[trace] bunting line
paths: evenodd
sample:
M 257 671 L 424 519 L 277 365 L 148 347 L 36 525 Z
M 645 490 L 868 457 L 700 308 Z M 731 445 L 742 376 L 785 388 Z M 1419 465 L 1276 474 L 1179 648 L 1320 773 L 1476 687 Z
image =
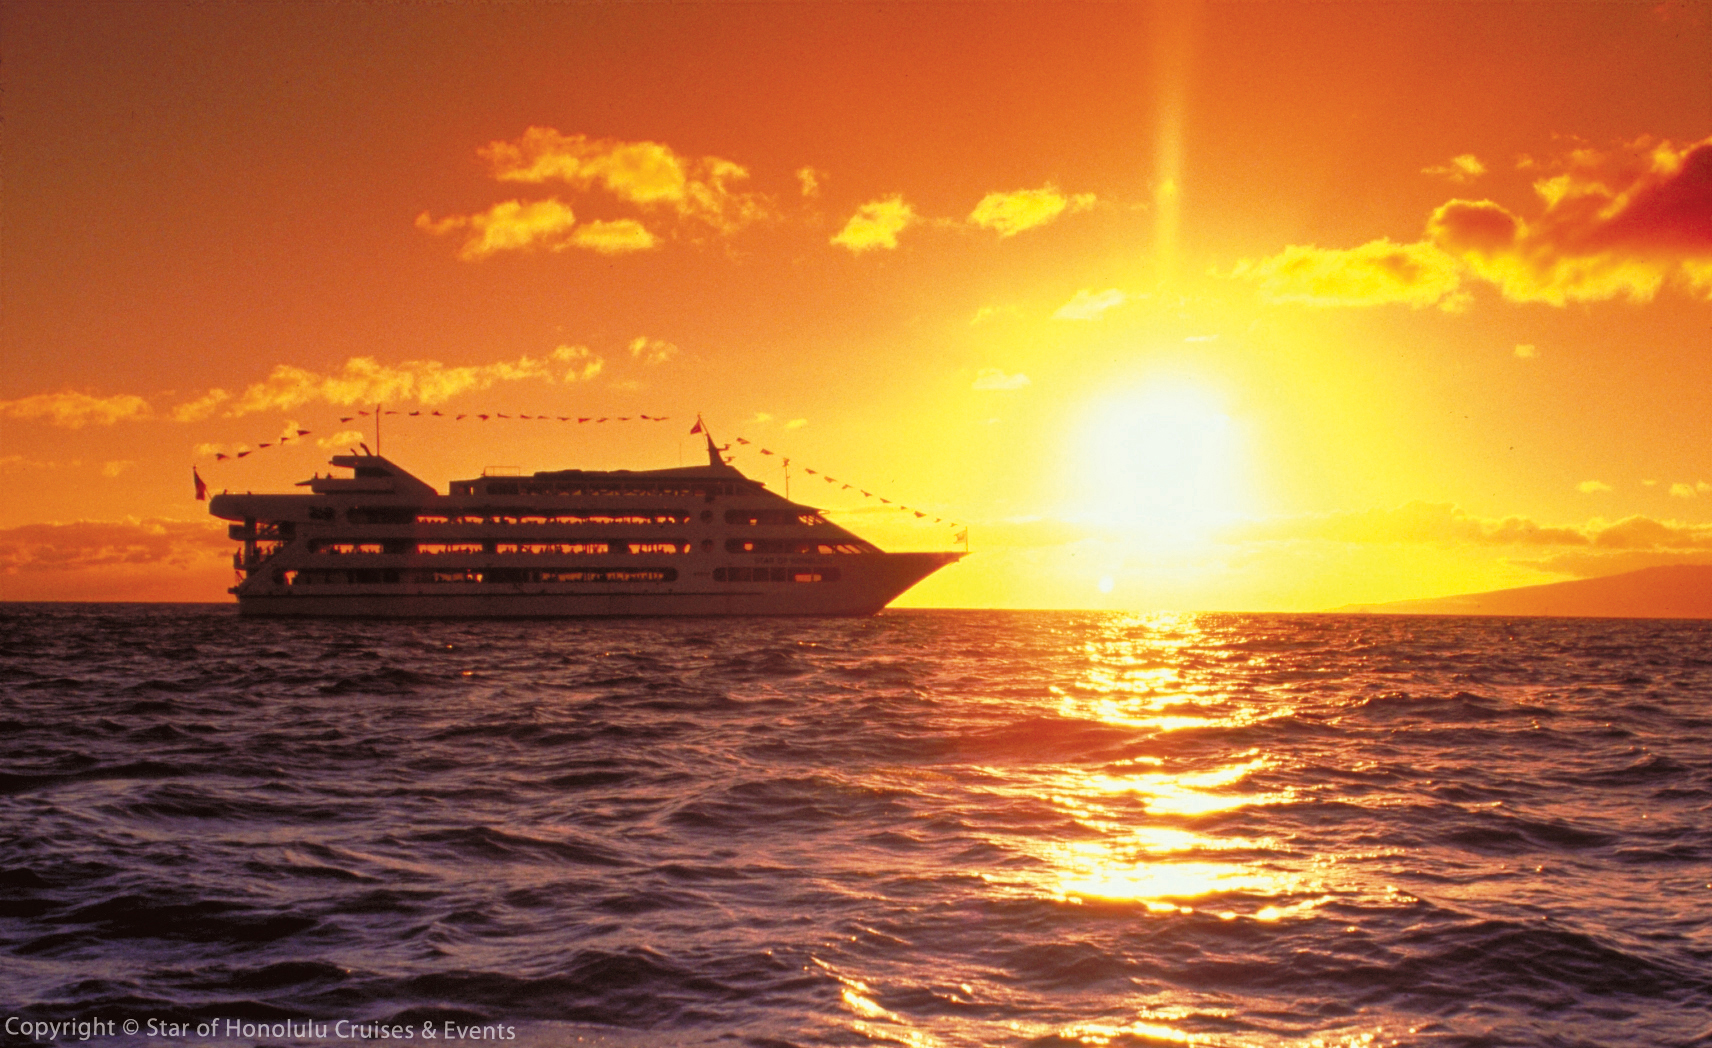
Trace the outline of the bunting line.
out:
M 876 499 L 883 504 L 911 514 L 916 518 L 924 521 L 930 518 L 934 524 L 947 526 L 959 530 L 954 539 L 961 542 L 966 538 L 967 526 L 960 523 L 881 496 L 855 485 L 840 480 L 822 471 L 803 466 L 803 473 L 815 476 L 830 484 L 839 485 L 837 490 L 859 492 L 864 499 Z M 762 447 L 742 436 L 735 436 L 732 442 L 715 448 L 723 454 L 730 450 L 734 444 L 752 448 L 762 455 L 778 457 L 786 470 L 790 467 L 791 459 L 770 449 Z M 731 456 L 725 455 L 726 461 L 730 462 Z
M 419 410 L 405 411 L 381 408 L 377 410 L 359 410 L 351 415 L 337 417 L 340 424 L 350 423 L 360 418 L 374 418 L 378 416 L 435 417 L 457 422 L 469 419 L 484 422 L 492 420 L 515 420 L 554 421 L 566 423 L 597 424 L 613 422 L 667 422 L 671 417 L 642 414 L 634 416 L 572 416 L 509 414 L 494 412 L 474 412 L 448 413 L 437 410 Z M 233 451 L 215 451 L 211 457 L 214 462 L 234 461 L 245 458 L 261 450 L 300 443 L 302 437 L 310 435 L 314 432 L 308 429 L 295 429 L 271 441 L 254 443 L 240 442 Z M 204 454 L 198 457 L 206 460 L 211 456 Z

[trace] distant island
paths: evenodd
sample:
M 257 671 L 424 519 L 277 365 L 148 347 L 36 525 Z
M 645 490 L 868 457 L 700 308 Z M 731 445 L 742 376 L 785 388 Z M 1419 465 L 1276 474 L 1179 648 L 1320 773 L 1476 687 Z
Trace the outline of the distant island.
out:
M 1636 618 L 1712 618 L 1712 565 L 1676 565 L 1649 568 L 1622 574 L 1472 594 L 1341 607 L 1332 610 L 1345 613 Z

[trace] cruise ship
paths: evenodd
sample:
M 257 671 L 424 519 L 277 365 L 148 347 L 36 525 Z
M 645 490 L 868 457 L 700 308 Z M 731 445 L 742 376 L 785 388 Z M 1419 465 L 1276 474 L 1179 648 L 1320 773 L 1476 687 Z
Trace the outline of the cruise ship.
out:
M 928 575 L 966 555 L 962 552 L 886 552 L 829 521 L 818 510 L 781 497 L 725 462 L 709 438 L 708 465 L 643 471 L 564 470 L 453 481 L 445 495 L 377 453 L 334 456 L 331 464 L 352 473 L 302 480 L 309 494 L 217 494 L 209 502 L 212 515 L 230 521 L 229 536 L 243 544 L 233 559 L 244 579 L 232 588 L 242 615 L 382 618 L 463 617 L 741 616 L 746 615 L 857 616 L 873 614 Z

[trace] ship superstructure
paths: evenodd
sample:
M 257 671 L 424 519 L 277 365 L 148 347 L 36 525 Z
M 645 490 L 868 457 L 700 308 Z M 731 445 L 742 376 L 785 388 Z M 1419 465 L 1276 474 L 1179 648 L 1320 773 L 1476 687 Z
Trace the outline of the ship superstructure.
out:
M 212 515 L 231 521 L 230 537 L 243 543 L 233 562 L 245 577 L 232 590 L 244 615 L 378 617 L 489 617 L 767 615 L 865 615 L 874 613 L 933 571 L 966 555 L 961 552 L 888 553 L 827 520 L 817 509 L 784 499 L 723 461 L 710 440 L 708 465 L 644 471 L 552 471 L 525 476 L 491 475 L 453 482 L 445 495 L 380 455 L 348 454 L 330 460 L 353 476 L 317 476 L 301 483 L 309 494 L 218 494 L 209 504 Z

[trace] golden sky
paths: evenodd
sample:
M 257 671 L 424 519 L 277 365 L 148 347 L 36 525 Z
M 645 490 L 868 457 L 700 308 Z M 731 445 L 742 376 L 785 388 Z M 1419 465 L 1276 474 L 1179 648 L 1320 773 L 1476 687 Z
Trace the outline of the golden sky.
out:
M 1704 3 L 704 4 L 447 5 L 8 3 L 1 7 L 4 222 L 0 282 L 0 598 L 228 600 L 230 545 L 191 496 L 193 464 L 216 490 L 287 490 L 371 427 L 355 410 L 386 401 L 385 454 L 438 487 L 486 469 L 655 468 L 698 460 L 688 429 L 698 411 L 746 471 L 783 490 L 779 457 L 793 459 L 792 493 L 888 548 L 949 548 L 952 520 L 969 526 L 974 555 L 905 596 L 910 605 L 1299 610 L 1490 589 L 1712 558 L 1712 8 Z M 919 519 L 802 472 L 806 466 L 929 513 Z

